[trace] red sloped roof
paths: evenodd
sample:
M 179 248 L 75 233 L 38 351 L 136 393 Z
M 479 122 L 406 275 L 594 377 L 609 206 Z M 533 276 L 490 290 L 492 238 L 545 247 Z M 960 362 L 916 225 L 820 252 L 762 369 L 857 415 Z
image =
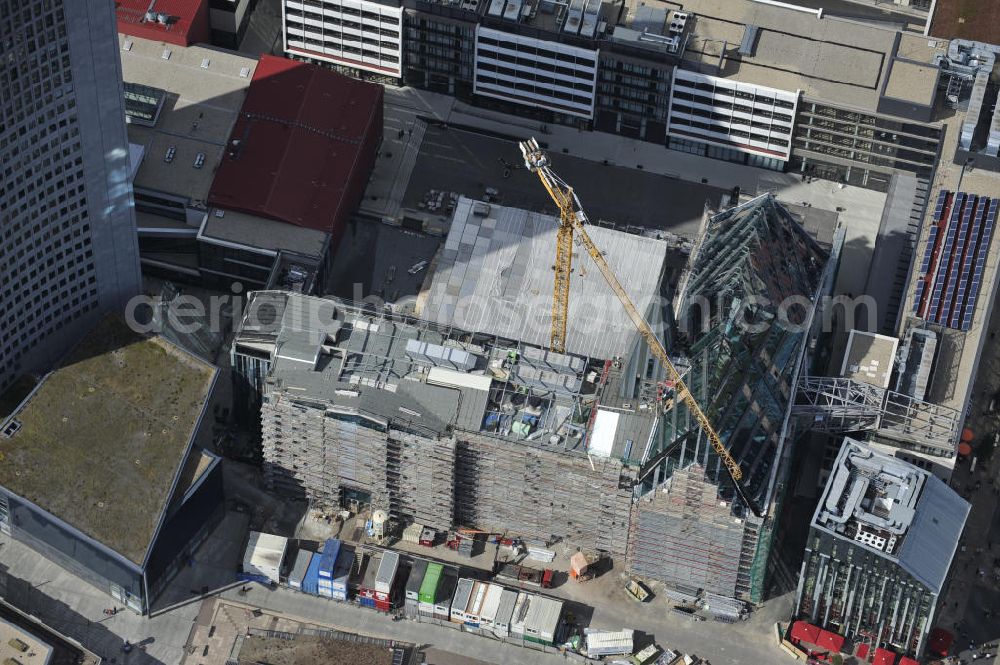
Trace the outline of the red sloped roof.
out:
M 819 636 L 816 644 L 821 647 L 826 649 L 831 652 L 839 653 L 843 647 L 844 641 L 843 637 L 834 633 L 824 630 L 820 630 Z
M 381 135 L 382 90 L 380 86 L 352 79 L 321 67 L 264 54 L 259 61 L 247 95 L 230 137 L 229 146 L 216 173 L 209 195 L 209 204 L 331 233 L 336 220 L 344 216 L 345 194 L 362 188 L 370 173 L 360 173 L 356 165 L 365 149 L 373 151 L 377 141 L 373 134 Z
M 821 630 L 819 628 L 807 622 L 799 620 L 793 623 L 790 634 L 793 639 L 812 644 L 817 644 Z
M 894 652 L 881 648 L 877 648 L 871 665 L 892 665 L 895 661 L 896 655 Z
M 210 39 L 209 16 L 209 0 L 156 0 L 151 11 L 168 16 L 166 23 L 145 20 L 145 16 L 151 5 L 149 0 L 115 0 L 118 31 L 127 35 L 184 46 L 188 46 L 194 43 L 207 43 Z

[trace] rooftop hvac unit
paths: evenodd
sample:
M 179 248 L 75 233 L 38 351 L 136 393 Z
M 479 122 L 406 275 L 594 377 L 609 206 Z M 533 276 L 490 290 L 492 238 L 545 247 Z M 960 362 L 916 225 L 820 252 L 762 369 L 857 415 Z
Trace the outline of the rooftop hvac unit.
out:
M 639 36 L 639 40 L 659 44 L 664 46 L 671 52 L 676 52 L 680 43 L 680 37 L 677 35 L 669 37 L 649 32 L 645 29 Z
M 670 32 L 675 33 L 682 33 L 685 29 L 689 14 L 676 11 L 672 13 L 669 28 Z

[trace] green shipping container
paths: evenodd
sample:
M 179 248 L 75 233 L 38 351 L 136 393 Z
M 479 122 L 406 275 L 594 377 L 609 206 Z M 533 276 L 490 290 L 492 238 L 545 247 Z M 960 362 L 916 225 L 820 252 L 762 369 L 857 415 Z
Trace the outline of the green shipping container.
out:
M 537 644 L 548 646 L 553 646 L 553 642 L 546 640 L 540 636 L 524 635 L 523 637 L 524 641 L 531 642 Z
M 436 563 L 430 563 L 427 567 L 424 578 L 418 593 L 418 598 L 419 602 L 432 604 L 436 602 L 436 595 L 443 570 L 443 565 Z

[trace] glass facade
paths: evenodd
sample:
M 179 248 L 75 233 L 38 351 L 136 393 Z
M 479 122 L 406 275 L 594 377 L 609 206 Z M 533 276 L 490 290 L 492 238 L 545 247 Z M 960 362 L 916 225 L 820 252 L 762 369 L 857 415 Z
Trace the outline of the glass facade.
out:
M 667 63 L 638 62 L 615 53 L 602 51 L 598 72 L 597 95 L 595 103 L 595 129 L 662 144 L 666 139 L 666 132 L 672 65 Z
M 685 289 L 677 319 L 687 342 L 685 350 L 691 365 L 687 383 L 744 472 L 744 488 L 763 507 L 770 499 L 770 483 L 784 432 L 784 422 L 816 291 L 828 256 L 775 199 L 767 196 L 712 217 Z M 674 459 L 679 467 L 699 462 L 722 487 L 723 497 L 735 498 L 730 481 L 713 449 L 686 435 L 698 429 L 685 409 L 679 406 L 672 438 L 682 440 Z
M 124 83 L 124 91 L 125 113 L 127 122 L 150 126 L 154 126 L 166 96 L 165 91 L 154 87 L 132 83 Z
M 887 192 L 893 171 L 911 172 L 922 178 L 930 177 L 940 149 L 941 129 L 937 127 L 902 121 L 810 101 L 802 101 L 799 105 L 793 141 L 793 149 L 790 170 L 816 177 Z
M 688 409 L 679 401 L 670 401 L 664 419 L 665 481 L 656 492 L 666 491 L 666 508 L 658 509 L 640 502 L 639 545 L 670 559 L 669 565 L 660 566 L 659 578 L 672 586 L 702 588 L 759 604 L 762 600 L 774 518 L 787 471 L 779 467 L 787 437 L 786 422 L 815 304 L 829 256 L 770 194 L 712 217 L 689 273 L 683 280 L 677 313 L 678 342 L 671 351 L 682 358 L 680 365 L 688 387 L 743 472 L 742 492 L 763 511 L 759 518 L 737 492 L 723 464 Z M 674 555 L 689 551 L 695 542 L 704 544 L 703 557 Z M 715 558 L 715 565 L 704 571 L 704 556 Z M 660 513 L 649 516 L 643 527 L 643 513 Z
M 28 544 L 33 549 L 85 581 L 141 611 L 144 607 L 143 575 L 139 566 L 130 562 L 54 519 L 49 513 L 13 494 L 2 493 L 7 502 L 12 536 Z
M 475 34 L 475 22 L 455 21 L 447 17 L 429 16 L 407 13 L 404 44 L 405 67 L 404 80 L 413 86 L 463 98 L 471 96 L 474 64 Z

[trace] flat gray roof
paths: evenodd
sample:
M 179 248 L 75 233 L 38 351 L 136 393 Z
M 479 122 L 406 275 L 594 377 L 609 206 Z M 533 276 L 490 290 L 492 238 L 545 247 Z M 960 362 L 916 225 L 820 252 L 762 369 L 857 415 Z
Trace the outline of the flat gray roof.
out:
M 803 11 L 744 0 L 686 0 L 682 10 L 696 14 L 689 21 L 690 39 L 682 57 L 693 69 L 747 83 L 792 91 L 801 90 L 806 97 L 875 111 L 881 87 L 897 37 L 894 29 L 832 16 L 817 17 L 815 11 Z M 747 25 L 757 26 L 758 32 L 755 47 L 750 55 L 739 55 L 738 51 Z M 908 51 L 908 58 L 921 55 L 915 47 Z M 718 73 L 708 70 L 721 63 L 723 69 Z
M 923 64 L 900 60 L 892 60 L 891 69 L 884 93 L 885 97 L 902 100 L 925 106 L 933 106 L 937 85 L 939 69 L 931 64 Z
M 0 486 L 28 500 L 135 563 L 142 566 L 175 480 L 179 475 L 214 380 L 215 368 L 159 338 L 144 338 L 130 330 L 122 320 L 110 316 L 95 327 L 70 354 L 64 364 L 46 377 L 13 417 L 21 426 L 10 438 L 0 438 Z
M 457 203 L 448 237 L 435 262 L 429 288 L 419 297 L 418 316 L 433 322 L 511 339 L 546 348 L 550 346 L 553 278 L 558 220 L 553 216 L 497 205 L 488 205 L 462 197 Z M 574 245 L 566 344 L 567 353 L 602 359 L 630 355 L 638 335 L 633 324 L 586 251 Z M 639 311 L 647 316 L 659 304 L 668 244 L 662 241 L 591 225 L 587 231 L 604 255 Z M 478 214 L 488 208 L 487 216 Z
M 971 507 L 968 503 L 936 476 L 929 475 L 925 483 L 907 539 L 903 542 L 899 555 L 900 563 L 910 574 L 935 592 L 940 592 L 943 587 Z
M 954 491 L 931 473 L 898 458 L 881 453 L 855 440 L 845 438 L 813 519 L 814 526 L 899 563 L 903 569 L 934 592 L 941 592 L 971 506 Z
M 580 434 L 587 428 L 573 417 L 586 412 L 605 397 L 583 377 L 604 367 L 604 363 L 495 339 L 371 309 L 362 309 L 350 303 L 279 291 L 261 291 L 252 293 L 234 341 L 235 353 L 268 354 L 272 361 L 267 391 L 392 423 L 414 427 L 438 436 L 449 436 L 451 430 L 494 436 L 535 446 L 551 445 L 550 437 L 559 434 L 558 449 L 583 455 Z M 621 416 L 604 455 L 634 462 L 642 455 L 657 419 L 656 412 L 615 408 Z
M 189 224 L 183 221 L 174 218 L 138 210 L 136 210 L 136 222 L 138 230 L 168 229 L 176 231 L 187 231 L 193 234 L 198 231 L 198 226 Z
M 222 217 L 217 216 L 218 209 L 211 209 L 202 230 L 202 236 L 275 252 L 279 250 L 296 252 L 310 256 L 320 256 L 324 254 L 329 243 L 329 235 L 322 231 L 231 210 L 225 210 Z
M 898 338 L 857 330 L 851 330 L 849 336 L 841 371 L 843 377 L 884 388 L 889 388 L 898 342 Z
M 145 146 L 146 154 L 133 182 L 136 188 L 161 191 L 190 198 L 194 202 L 205 203 L 214 174 L 244 99 L 257 63 L 255 59 L 234 53 L 201 46 L 182 47 L 119 34 L 123 81 L 153 87 L 166 91 L 166 98 L 155 127 L 128 124 L 129 141 Z M 202 168 L 193 167 L 198 153 L 206 155 Z M 168 163 L 164 158 L 170 146 L 175 148 L 173 159 Z

